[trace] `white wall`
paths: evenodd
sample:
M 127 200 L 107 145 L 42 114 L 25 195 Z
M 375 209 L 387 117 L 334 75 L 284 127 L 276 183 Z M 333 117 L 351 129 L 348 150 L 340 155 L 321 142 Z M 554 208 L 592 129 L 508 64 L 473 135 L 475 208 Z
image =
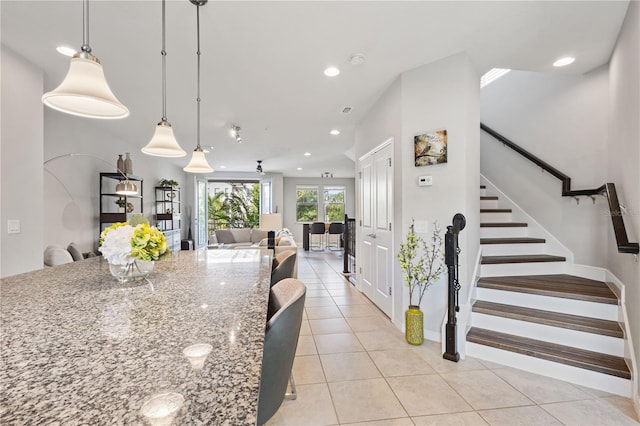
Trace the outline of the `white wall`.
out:
M 455 213 L 463 213 L 467 218 L 467 227 L 460 235 L 460 246 L 463 251 L 460 258 L 460 281 L 463 287 L 461 297 L 463 301 L 471 284 L 473 268 L 479 247 L 479 130 L 479 77 L 465 54 L 460 54 L 405 72 L 392 84 L 368 113 L 356 130 L 356 159 L 390 137 L 394 137 L 394 249 L 396 253 L 405 236 L 412 219 L 438 222 L 445 231 Z M 445 128 L 448 132 L 448 163 L 433 166 L 415 167 L 413 137 L 425 131 Z M 440 329 L 447 304 L 446 273 L 437 284 L 429 290 L 422 305 L 425 316 L 425 335 L 435 339 L 440 337 Z M 393 321 L 400 328 L 404 322 L 404 312 L 409 304 L 408 295 L 398 263 L 394 261 L 394 294 L 403 296 L 394 298 Z M 418 187 L 417 180 L 419 175 L 433 175 L 434 183 L 433 187 Z
M 627 208 L 627 213 L 624 217 L 628 237 L 631 242 L 640 242 L 640 125 L 639 121 L 640 113 L 640 2 L 630 2 L 629 9 L 610 62 L 610 110 L 608 171 L 610 181 L 615 182 L 619 197 Z M 636 365 L 640 366 L 640 267 L 638 261 L 628 254 L 617 253 L 613 232 L 609 232 L 607 241 L 608 267 L 625 285 L 626 293 L 626 303 L 636 358 Z M 640 413 L 640 386 L 635 391 L 636 410 Z
M 412 219 L 432 222 L 436 220 L 442 228 L 443 236 L 455 213 L 463 213 L 467 220 L 467 226 L 459 235 L 459 245 L 462 250 L 459 258 L 461 291 L 459 300 L 465 300 L 473 280 L 472 276 L 479 247 L 479 77 L 466 54 L 458 54 L 402 74 L 402 127 L 403 131 L 402 146 L 403 182 L 402 226 L 405 235 Z M 426 131 L 446 128 L 448 135 L 448 163 L 415 168 L 413 137 Z M 439 336 L 443 317 L 447 309 L 447 273 L 426 293 L 422 305 L 425 321 L 425 331 Z M 417 181 L 419 175 L 432 175 L 434 184 L 430 187 L 419 187 Z
M 144 214 L 152 224 L 155 211 L 155 187 L 161 178 L 177 180 L 182 188 L 182 235 L 186 237 L 186 204 L 194 204 L 185 190 L 186 176 L 180 167 L 173 164 L 173 160 L 148 156 L 141 153 L 140 149 L 147 141 L 134 142 L 121 139 L 112 131 L 117 125 L 113 119 L 107 122 L 73 116 L 46 108 L 44 112 L 45 134 L 44 160 L 70 153 L 90 154 L 103 159 L 106 163 L 94 158 L 82 156 L 61 158 L 53 161 L 44 166 L 44 245 L 57 244 L 65 246 L 73 241 L 77 244 L 83 252 L 97 248 L 99 232 L 99 172 L 115 172 L 118 155 L 130 151 L 133 162 L 133 174 L 143 179 Z M 103 203 L 115 206 L 113 197 L 103 197 Z M 149 123 L 149 139 L 152 135 L 153 123 Z M 135 213 L 140 213 L 136 203 Z
M 482 122 L 572 178 L 572 189 L 588 189 L 597 188 L 607 181 L 608 100 L 608 73 L 605 66 L 584 75 L 566 75 L 513 71 L 481 90 L 481 110 Z M 561 181 L 547 173 L 543 173 L 538 167 L 485 133 L 481 131 L 481 172 L 573 252 L 576 263 L 602 267 L 606 265 L 606 247 L 602 243 L 611 227 L 606 212 L 606 199 L 598 196 L 595 206 L 589 198 L 582 198 L 579 205 L 573 199 L 561 196 Z
M 318 185 L 319 191 L 318 217 L 321 222 L 323 215 L 322 204 L 321 202 L 324 186 L 345 186 L 345 213 L 351 217 L 355 217 L 355 182 L 354 178 L 334 178 L 330 179 L 314 178 L 289 178 L 285 177 L 283 180 L 283 197 L 284 209 L 282 210 L 283 218 L 283 226 L 292 232 L 297 242 L 302 242 L 303 238 L 303 224 L 296 222 L 296 185 Z
M 43 76 L 41 71 L 18 54 L 2 45 L 1 106 L 2 119 L 1 136 L 1 146 L 0 225 L 1 233 L 0 276 L 7 276 L 43 268 L 43 189 L 42 185 L 43 173 L 42 167 L 43 155 L 43 106 L 40 100 L 43 87 Z M 17 234 L 7 234 L 7 220 L 17 220 L 21 221 L 21 232 Z

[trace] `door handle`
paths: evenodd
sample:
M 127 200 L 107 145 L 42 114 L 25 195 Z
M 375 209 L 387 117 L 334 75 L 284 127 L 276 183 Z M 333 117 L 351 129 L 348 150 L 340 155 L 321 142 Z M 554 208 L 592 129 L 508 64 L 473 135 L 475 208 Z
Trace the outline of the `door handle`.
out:
M 376 234 L 375 233 L 371 233 L 367 235 L 372 238 L 376 238 Z

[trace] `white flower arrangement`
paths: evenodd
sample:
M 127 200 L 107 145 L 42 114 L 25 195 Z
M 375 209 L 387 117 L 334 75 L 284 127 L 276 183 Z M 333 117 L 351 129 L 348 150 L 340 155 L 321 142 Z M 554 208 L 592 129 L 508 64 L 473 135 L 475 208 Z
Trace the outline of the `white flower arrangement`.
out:
M 166 240 L 163 233 L 154 227 L 151 227 L 146 223 L 139 224 L 134 227 L 124 221 L 123 223 L 118 223 L 106 228 L 101 234 L 101 245 L 99 249 L 103 256 L 110 264 L 117 265 L 125 265 L 132 264 L 135 260 L 148 261 L 156 260 L 168 251 Z

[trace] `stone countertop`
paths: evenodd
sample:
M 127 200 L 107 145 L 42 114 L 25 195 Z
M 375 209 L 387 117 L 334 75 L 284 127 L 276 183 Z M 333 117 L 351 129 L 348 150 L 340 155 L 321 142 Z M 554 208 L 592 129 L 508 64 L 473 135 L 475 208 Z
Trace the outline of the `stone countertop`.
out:
M 140 410 L 144 402 L 154 395 L 170 391 L 184 395 L 184 403 L 175 420 L 174 424 L 255 424 L 270 281 L 271 256 L 267 250 L 200 250 L 177 252 L 156 263 L 149 280 L 121 285 L 110 274 L 107 262 L 99 257 L 19 275 L 0 280 L 0 424 L 145 424 Z M 214 347 L 201 370 L 194 370 L 183 353 L 184 348 L 197 343 L 208 343 Z

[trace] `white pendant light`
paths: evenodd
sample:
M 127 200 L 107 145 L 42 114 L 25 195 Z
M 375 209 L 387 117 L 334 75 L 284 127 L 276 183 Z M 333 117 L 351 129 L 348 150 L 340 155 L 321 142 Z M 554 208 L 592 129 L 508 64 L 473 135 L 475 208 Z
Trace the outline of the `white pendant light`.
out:
M 200 95 L 200 26 L 200 16 L 199 11 L 200 7 L 206 4 L 208 0 L 189 0 L 192 4 L 196 5 L 197 15 L 197 100 L 197 146 L 193 152 L 191 160 L 187 166 L 182 169 L 186 172 L 193 173 L 210 173 L 214 171 L 207 161 L 204 153 L 200 145 L 200 104 L 201 100 Z
M 171 124 L 167 121 L 166 112 L 166 23 L 165 0 L 162 0 L 162 48 L 161 52 L 162 60 L 162 116 L 161 120 L 157 125 L 153 136 L 148 144 L 140 150 L 145 154 L 162 157 L 181 157 L 186 156 L 186 152 L 181 147 L 175 138 Z
M 83 0 L 83 43 L 80 53 L 76 53 L 71 60 L 68 72 L 62 83 L 55 90 L 45 93 L 42 97 L 42 102 L 50 108 L 66 113 L 83 117 L 106 119 L 117 119 L 129 116 L 129 111 L 126 106 L 119 102 L 111 90 L 105 78 L 102 66 L 97 58 L 91 54 L 91 48 L 89 44 L 89 10 L 88 0 Z

